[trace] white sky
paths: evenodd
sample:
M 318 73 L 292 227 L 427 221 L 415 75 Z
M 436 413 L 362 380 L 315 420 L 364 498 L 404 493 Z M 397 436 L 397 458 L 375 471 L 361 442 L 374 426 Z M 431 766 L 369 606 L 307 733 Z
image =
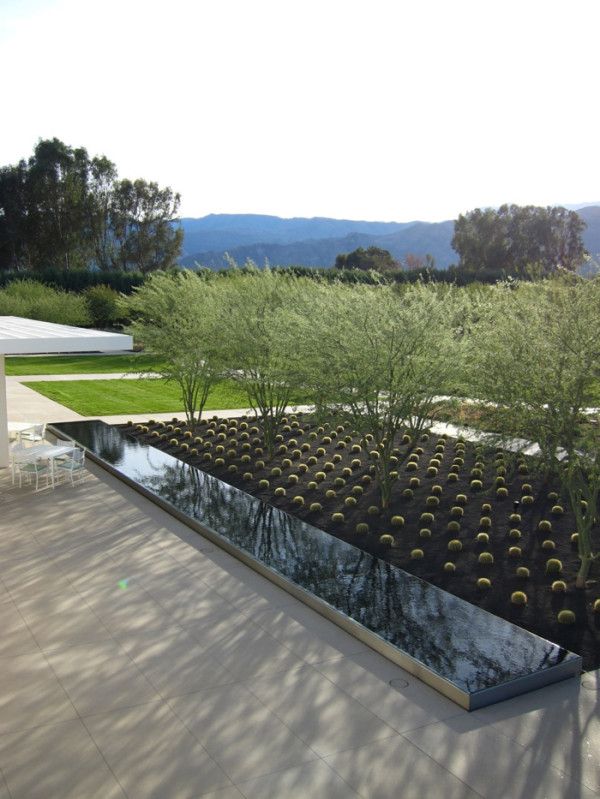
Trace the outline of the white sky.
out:
M 0 165 L 30 156 L 37 139 L 56 137 L 73 146 L 85 146 L 91 155 L 105 154 L 116 164 L 122 177 L 141 177 L 170 186 L 182 195 L 181 216 L 226 212 L 406 221 L 447 219 L 472 208 L 509 202 L 546 205 L 600 200 L 600 137 L 599 72 L 600 1 L 589 0 L 329 0 L 0 0 L 0 62 L 3 120 L 0 136 Z

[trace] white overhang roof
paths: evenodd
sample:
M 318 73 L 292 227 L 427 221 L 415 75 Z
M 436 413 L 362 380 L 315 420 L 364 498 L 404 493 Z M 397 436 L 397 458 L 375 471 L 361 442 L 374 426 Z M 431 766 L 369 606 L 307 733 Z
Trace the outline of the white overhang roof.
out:
M 133 346 L 132 336 L 122 334 L 118 334 L 10 316 L 0 316 L 0 355 L 89 352 L 131 350 Z

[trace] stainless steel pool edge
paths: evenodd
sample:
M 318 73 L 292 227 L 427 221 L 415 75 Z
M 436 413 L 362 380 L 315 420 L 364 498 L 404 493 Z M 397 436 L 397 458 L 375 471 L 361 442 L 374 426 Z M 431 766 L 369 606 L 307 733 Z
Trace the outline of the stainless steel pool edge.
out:
M 544 671 L 520 677 L 503 684 L 472 693 L 464 691 L 417 660 L 310 592 L 294 583 L 235 545 L 215 531 L 202 525 L 132 479 L 91 451 L 86 449 L 86 458 L 194 531 L 200 534 L 247 566 L 279 587 L 369 647 L 431 687 L 467 711 L 472 711 L 580 674 L 581 670 L 581 658 L 549 668 Z M 59 439 L 65 438 L 58 430 L 49 425 L 48 430 Z

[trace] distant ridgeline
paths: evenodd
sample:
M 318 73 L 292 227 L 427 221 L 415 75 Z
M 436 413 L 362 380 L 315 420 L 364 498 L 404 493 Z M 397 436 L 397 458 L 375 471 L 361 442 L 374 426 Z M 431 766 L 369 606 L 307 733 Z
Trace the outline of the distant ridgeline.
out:
M 418 222 L 394 223 L 341 220 L 326 218 L 301 218 L 285 219 L 273 216 L 252 215 L 213 214 L 197 219 L 185 218 L 180 221 L 184 234 L 182 253 L 179 263 L 190 268 L 197 264 L 214 269 L 223 269 L 227 264 L 226 253 L 240 265 L 249 259 L 261 266 L 265 263 L 282 266 L 298 265 L 316 267 L 333 267 L 337 256 L 361 248 L 377 247 L 388 250 L 393 257 L 404 264 L 409 259 L 433 262 L 437 269 L 445 269 L 459 261 L 458 256 L 451 244 L 454 232 L 454 220 L 435 223 Z M 600 253 L 600 206 L 590 206 L 577 211 L 587 225 L 582 237 L 586 249 L 598 260 Z

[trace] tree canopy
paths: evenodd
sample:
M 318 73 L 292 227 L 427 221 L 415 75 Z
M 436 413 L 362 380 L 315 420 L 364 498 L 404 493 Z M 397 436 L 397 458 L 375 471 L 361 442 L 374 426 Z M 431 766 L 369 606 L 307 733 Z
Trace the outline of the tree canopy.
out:
M 574 272 L 581 264 L 586 254 L 581 235 L 586 225 L 577 213 L 561 207 L 546 207 L 504 205 L 497 209 L 476 209 L 456 219 L 452 246 L 460 257 L 459 269 L 471 273 L 491 273 L 541 277 L 548 276 L 560 268 Z
M 135 270 L 143 273 L 171 267 L 179 256 L 183 233 L 172 224 L 178 210 L 180 198 L 172 190 L 144 180 L 118 180 L 116 166 L 104 156 L 90 157 L 84 148 L 72 148 L 55 138 L 38 142 L 31 157 L 16 164 L 0 168 L 0 269 L 20 271 L 56 268 L 67 271 L 92 267 L 103 270 Z
M 401 269 L 401 264 L 395 260 L 389 251 L 375 246 L 371 246 L 366 249 L 360 247 L 349 253 L 342 253 L 337 256 L 335 262 L 335 268 L 340 269 L 359 269 L 364 271 L 368 271 L 372 270 L 385 273 L 391 271 L 397 271 Z

